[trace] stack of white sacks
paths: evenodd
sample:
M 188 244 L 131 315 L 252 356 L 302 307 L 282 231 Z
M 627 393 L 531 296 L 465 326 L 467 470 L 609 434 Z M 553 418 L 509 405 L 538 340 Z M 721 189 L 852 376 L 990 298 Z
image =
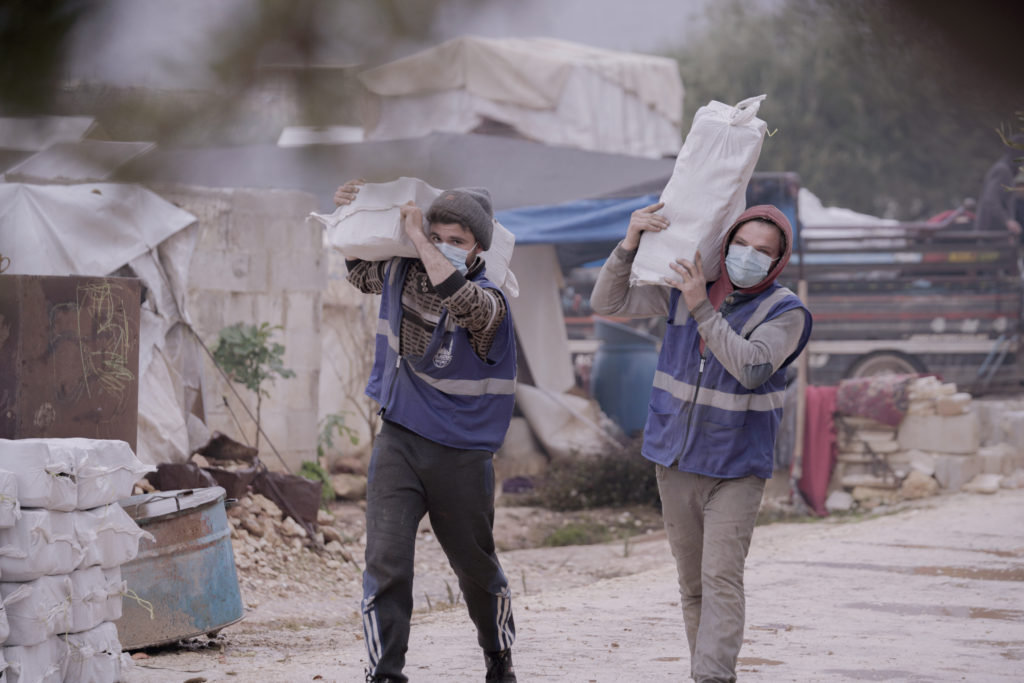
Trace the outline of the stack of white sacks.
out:
M 131 661 L 122 651 L 114 622 L 120 618 L 125 588 L 119 567 L 137 556 L 140 537 L 149 536 L 116 501 L 131 495 L 135 483 L 154 467 L 141 463 L 125 441 L 73 438 L 0 440 L 0 640 L 3 644 L 0 679 L 9 683 L 114 682 L 122 680 L 122 671 Z

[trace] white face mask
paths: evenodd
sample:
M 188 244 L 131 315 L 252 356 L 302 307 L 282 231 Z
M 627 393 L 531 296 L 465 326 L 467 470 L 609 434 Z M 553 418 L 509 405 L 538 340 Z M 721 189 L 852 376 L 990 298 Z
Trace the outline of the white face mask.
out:
M 759 251 L 750 246 L 730 244 L 728 250 L 725 262 L 729 278 L 736 287 L 741 289 L 754 286 L 762 281 L 767 275 L 773 260 L 770 256 Z
M 444 242 L 435 243 L 435 245 L 451 264 L 455 267 L 457 271 L 463 275 L 467 273 L 468 269 L 467 260 L 470 252 L 475 245 L 475 242 L 468 250 L 464 250 Z

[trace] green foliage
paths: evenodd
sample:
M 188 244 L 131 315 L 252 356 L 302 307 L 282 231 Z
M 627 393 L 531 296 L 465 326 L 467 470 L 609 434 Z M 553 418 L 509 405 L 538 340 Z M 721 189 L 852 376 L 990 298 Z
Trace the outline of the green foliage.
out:
M 313 481 L 318 481 L 322 484 L 321 489 L 322 505 L 325 507 L 330 503 L 334 501 L 336 497 L 336 493 L 330 481 L 328 473 L 317 463 L 310 461 L 304 461 L 301 465 L 298 475 Z
M 544 507 L 555 510 L 576 510 L 600 507 L 611 507 L 638 504 L 658 507 L 660 503 L 655 476 L 654 465 L 640 455 L 640 438 L 621 451 L 608 453 L 590 458 L 556 462 L 550 466 L 536 493 L 537 502 Z
M 257 326 L 239 323 L 226 327 L 220 331 L 218 343 L 213 352 L 214 359 L 230 378 L 263 397 L 270 397 L 262 385 L 267 379 L 272 381 L 276 375 L 285 378 L 294 377 L 294 372 L 283 366 L 284 345 L 269 340 L 273 333 L 282 328 L 265 322 Z
M 573 545 L 588 545 L 606 542 L 612 539 L 612 532 L 607 526 L 593 522 L 571 522 L 552 532 L 543 540 L 542 545 L 549 547 L 557 547 Z
M 359 441 L 358 435 L 355 430 L 346 425 L 344 414 L 338 413 L 332 413 L 325 416 L 320 423 L 320 431 L 318 435 L 317 454 L 322 458 L 328 450 L 334 447 L 333 437 L 336 432 L 338 437 L 346 437 L 353 446 L 358 445 Z
M 954 31 L 939 30 L 926 20 L 929 9 L 904 3 L 868 3 L 839 0 L 785 0 L 777 5 L 731 1 L 710 4 L 706 21 L 695 23 L 683 49 L 676 54 L 686 90 L 685 131 L 696 109 L 712 99 L 732 103 L 749 96 L 767 93 L 759 115 L 778 133 L 765 140 L 758 171 L 794 171 L 824 203 L 905 219 L 923 218 L 959 204 L 965 197 L 975 197 L 987 168 L 1001 153 L 994 130 L 1024 103 L 1024 90 L 1011 87 L 968 59 L 968 49 Z

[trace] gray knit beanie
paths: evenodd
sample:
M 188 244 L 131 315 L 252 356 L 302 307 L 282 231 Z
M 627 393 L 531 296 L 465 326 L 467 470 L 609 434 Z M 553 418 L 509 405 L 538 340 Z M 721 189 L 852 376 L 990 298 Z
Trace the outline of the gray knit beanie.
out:
M 426 216 L 427 223 L 439 222 L 443 223 L 458 222 L 470 230 L 484 251 L 490 248 L 493 229 L 493 213 L 490 195 L 486 188 L 457 188 L 442 192 L 429 207 Z

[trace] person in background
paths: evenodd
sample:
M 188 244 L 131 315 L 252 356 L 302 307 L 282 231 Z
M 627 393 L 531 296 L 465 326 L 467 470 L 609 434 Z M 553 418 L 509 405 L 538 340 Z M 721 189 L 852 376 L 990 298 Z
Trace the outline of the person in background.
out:
M 691 677 L 701 683 L 734 681 L 745 621 L 744 567 L 765 485 L 773 470 L 773 449 L 782 410 L 786 369 L 806 346 L 812 325 L 809 311 L 794 293 L 775 283 L 790 257 L 793 242 L 792 229 L 785 215 L 771 204 L 748 208 L 726 232 L 719 279 L 707 283 L 700 253 L 692 261 L 679 257 L 669 264 L 675 276 L 665 278 L 665 286 L 629 286 L 629 274 L 643 231 L 661 232 L 669 226 L 658 203 L 632 213 L 626 235 L 602 267 L 591 298 L 593 310 L 604 315 L 668 317 L 649 404 L 641 455 L 654 462 L 668 540 L 677 565 L 684 624 L 691 657 Z
M 1007 230 L 1018 236 L 1022 236 L 1022 225 L 1014 214 L 1014 182 L 1020 171 L 1020 159 L 1024 153 L 1019 147 L 1024 146 L 1024 133 L 1019 133 L 1010 137 L 1009 141 L 1013 146 L 1008 147 L 1000 157 L 986 172 L 978 197 L 974 227 L 977 231 L 998 231 Z
M 497 556 L 493 539 L 494 497 L 493 453 L 502 445 L 513 412 L 516 371 L 516 345 L 508 303 L 503 293 L 486 278 L 484 261 L 478 256 L 492 244 L 493 216 L 490 196 L 486 189 L 468 188 L 443 191 L 426 211 L 427 230 L 421 209 L 410 203 L 401 207 L 401 221 L 420 258 L 395 258 L 384 261 L 348 261 L 348 280 L 362 292 L 381 295 L 374 364 L 366 393 L 379 403 L 383 421 L 369 465 L 366 516 L 367 533 L 362 608 L 364 632 L 369 657 L 368 682 L 408 681 L 403 671 L 410 630 L 415 542 L 420 521 L 425 514 L 454 571 L 484 654 L 487 681 L 515 683 L 511 649 L 515 635 L 510 588 Z M 353 181 L 339 187 L 334 197 L 337 205 L 352 203 L 362 182 Z

